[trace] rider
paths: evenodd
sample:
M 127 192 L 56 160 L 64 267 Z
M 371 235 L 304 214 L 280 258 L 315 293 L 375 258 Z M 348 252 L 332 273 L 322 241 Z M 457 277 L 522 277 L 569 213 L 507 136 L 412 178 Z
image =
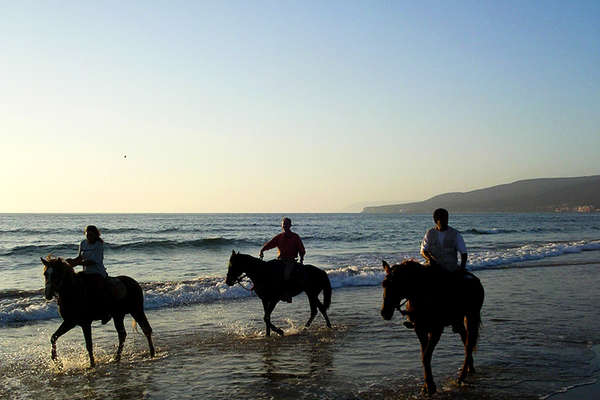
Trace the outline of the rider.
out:
M 105 324 L 109 321 L 111 317 L 110 313 L 106 310 L 110 300 L 107 297 L 105 281 L 108 275 L 103 262 L 104 242 L 100 236 L 100 232 L 96 226 L 92 225 L 88 225 L 85 229 L 84 233 L 87 238 L 80 242 L 78 256 L 73 259 L 67 259 L 66 262 L 72 267 L 82 264 L 83 270 L 84 278 L 90 290 L 92 297 L 101 299 L 105 304 L 99 311 L 101 314 L 102 323 Z
M 449 273 L 457 272 L 461 273 L 465 271 L 468 256 L 466 246 L 462 235 L 456 230 L 448 225 L 449 216 L 448 211 L 442 208 L 437 208 L 432 215 L 436 226 L 428 230 L 423 239 L 421 246 L 421 254 L 427 261 L 430 266 L 437 267 Z M 461 262 L 458 266 L 457 251 L 461 253 Z
M 263 252 L 270 249 L 277 247 L 279 252 L 277 258 L 283 262 L 284 266 L 284 282 L 289 283 L 292 272 L 297 263 L 296 260 L 299 254 L 299 263 L 302 264 L 304 259 L 305 249 L 301 239 L 299 235 L 291 231 L 292 222 L 290 218 L 283 216 L 281 224 L 283 232 L 280 233 L 264 244 L 260 250 L 259 257 L 262 259 L 264 255 Z M 290 303 L 292 302 L 290 293 L 286 292 L 282 297 L 283 300 Z
M 421 243 L 421 254 L 427 261 L 427 266 L 437 269 L 446 273 L 450 281 L 455 280 L 462 276 L 466 269 L 467 257 L 468 259 L 467 249 L 462 235 L 456 230 L 448 225 L 449 215 L 448 210 L 441 208 L 437 208 L 432 215 L 436 226 L 427 231 Z M 410 319 L 411 307 L 407 302 L 407 311 L 408 317 L 404 325 L 409 328 L 415 327 Z M 461 261 L 460 266 L 458 263 L 457 251 L 461 253 Z

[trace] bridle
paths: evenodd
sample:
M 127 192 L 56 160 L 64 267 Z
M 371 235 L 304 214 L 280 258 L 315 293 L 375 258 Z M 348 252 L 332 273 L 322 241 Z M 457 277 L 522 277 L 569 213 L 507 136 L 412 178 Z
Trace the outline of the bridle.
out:
M 392 306 L 392 308 L 397 310 L 402 313 L 404 312 L 401 309 L 401 307 L 405 305 L 408 301 L 408 298 L 405 298 L 404 301 L 399 301 L 397 305 Z
M 59 280 L 55 284 L 55 279 L 51 276 L 49 278 L 45 276 L 45 288 L 49 286 L 52 290 L 52 297 L 58 297 L 59 293 L 61 290 L 64 283 L 64 276 Z M 53 267 L 49 267 L 52 268 L 52 272 L 49 275 L 54 275 L 55 268 Z
M 254 291 L 254 285 L 251 286 L 253 287 L 248 288 L 242 284 L 242 280 L 249 277 L 244 273 L 237 278 L 234 284 L 238 284 L 244 289 L 250 292 Z
M 398 310 L 400 312 L 402 312 L 401 307 L 405 305 L 408 301 L 408 299 L 403 300 L 405 301 L 399 303 L 398 305 L 394 306 L 394 308 Z

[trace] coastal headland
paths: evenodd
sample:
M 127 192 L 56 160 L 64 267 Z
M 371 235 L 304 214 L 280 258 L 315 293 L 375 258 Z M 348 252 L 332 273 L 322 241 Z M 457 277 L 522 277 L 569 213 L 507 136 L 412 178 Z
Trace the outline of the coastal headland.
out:
M 433 210 L 440 207 L 446 208 L 452 212 L 466 213 L 473 212 L 600 212 L 600 175 L 563 178 L 547 178 L 524 180 L 466 192 L 457 192 L 441 194 L 421 202 L 365 207 L 362 212 L 371 214 L 404 213 L 410 214 L 417 213 L 429 213 Z

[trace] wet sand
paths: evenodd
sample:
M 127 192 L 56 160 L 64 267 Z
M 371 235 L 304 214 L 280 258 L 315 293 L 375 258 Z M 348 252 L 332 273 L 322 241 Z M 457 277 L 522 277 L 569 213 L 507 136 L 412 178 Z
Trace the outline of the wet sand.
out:
M 121 364 L 110 361 L 118 338 L 112 326 L 95 324 L 93 334 L 98 367 L 89 371 L 81 331 L 78 327 L 59 340 L 58 349 L 62 370 L 50 361 L 49 337 L 59 324 L 57 320 L 17 327 L 0 340 L 0 398 L 47 399 L 63 398 L 182 399 L 190 398 L 227 399 L 419 399 L 422 376 L 418 341 L 413 331 L 405 329 L 398 314 L 389 323 L 380 317 L 381 287 L 357 287 L 334 290 L 330 317 L 335 329 L 328 329 L 319 315 L 309 330 L 301 329 L 310 313 L 305 296 L 296 297 L 291 305 L 280 303 L 273 314 L 273 322 L 285 329 L 286 336 L 265 338 L 261 303 L 255 298 L 152 311 L 147 314 L 155 332 L 156 358 L 150 360 L 144 338 L 130 329 Z M 454 382 L 464 354 L 459 337 L 447 329 L 433 356 L 433 372 L 439 391 L 437 399 L 532 399 L 570 399 L 598 386 L 575 386 L 596 380 L 599 375 L 592 346 L 600 344 L 600 321 L 598 317 L 600 265 L 592 262 L 570 264 L 566 257 L 559 266 L 537 266 L 521 269 L 500 269 L 477 272 L 486 290 L 481 337 L 475 357 L 476 374 L 459 387 Z

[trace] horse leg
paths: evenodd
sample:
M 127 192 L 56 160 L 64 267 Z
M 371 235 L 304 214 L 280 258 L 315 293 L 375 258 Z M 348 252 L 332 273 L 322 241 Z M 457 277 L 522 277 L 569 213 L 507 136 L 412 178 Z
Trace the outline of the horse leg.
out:
M 140 326 L 147 339 L 149 347 L 150 354 L 151 358 L 155 356 L 155 349 L 153 345 L 152 336 L 151 338 L 152 333 L 152 329 L 142 308 L 142 310 L 135 312 L 130 313 L 134 319 Z
M 127 335 L 123 322 L 124 316 L 123 314 L 113 314 L 113 320 L 116 331 L 117 330 L 119 342 L 117 351 L 115 355 L 115 363 L 120 361 L 124 343 Z
M 475 373 L 475 369 L 473 363 L 473 353 L 478 338 L 479 322 L 478 318 L 467 317 L 467 326 L 464 343 L 465 353 L 465 359 L 462 367 L 460 371 L 458 379 L 458 383 L 462 383 L 465 379 L 468 373 Z
M 316 298 L 317 306 L 319 310 L 323 316 L 326 322 L 326 324 L 328 328 L 332 328 L 332 326 L 329 319 L 327 314 L 327 310 L 324 305 L 324 304 L 319 301 L 318 297 Z
M 466 343 L 467 337 L 467 333 L 465 328 L 464 323 L 462 324 L 456 324 L 451 327 L 456 330 L 456 334 L 457 332 L 460 336 L 461 340 L 464 346 Z
M 425 382 L 423 388 L 423 392 L 430 395 L 434 394 L 437 390 L 436 385 L 435 385 L 431 368 L 431 362 L 433 351 L 441 336 L 441 330 L 437 329 L 431 332 L 426 331 L 417 327 L 415 330 L 421 344 L 421 355 L 424 372 L 424 376 Z
M 270 336 L 270 331 L 271 329 L 275 332 L 282 336 L 284 334 L 283 330 L 273 325 L 270 318 L 272 312 L 277 304 L 278 300 L 270 301 L 263 301 L 263 305 L 265 312 L 264 316 L 264 320 L 266 324 L 266 336 Z
M 51 359 L 56 361 L 57 357 L 56 346 L 56 342 L 58 338 L 69 331 L 77 325 L 71 321 L 63 321 L 59 327 L 51 337 L 51 344 L 52 348 L 51 353 Z
M 93 348 L 91 330 L 91 322 L 87 323 L 85 323 L 81 325 L 83 332 L 86 344 L 86 349 L 87 349 L 90 361 L 90 368 L 94 368 L 95 367 L 95 363 L 93 353 Z
M 313 321 L 317 313 L 317 301 L 316 296 L 310 295 L 307 293 L 308 300 L 310 305 L 311 313 L 309 320 L 305 323 L 305 328 L 309 328 L 309 327 Z
M 270 326 L 270 316 L 268 319 L 267 314 L 269 308 L 269 304 L 266 300 L 262 300 L 264 312 L 264 316 L 263 319 L 266 325 L 266 336 L 270 336 L 271 327 Z

